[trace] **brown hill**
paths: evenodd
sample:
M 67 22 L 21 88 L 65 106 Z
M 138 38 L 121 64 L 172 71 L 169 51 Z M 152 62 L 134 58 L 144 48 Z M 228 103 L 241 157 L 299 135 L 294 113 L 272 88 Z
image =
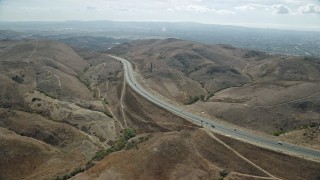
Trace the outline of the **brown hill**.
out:
M 119 152 L 114 152 L 103 159 L 90 169 L 76 176 L 72 179 L 172 179 L 219 179 L 224 172 L 228 172 L 225 179 L 267 179 L 271 176 L 286 179 L 315 179 L 319 177 L 319 163 L 305 160 L 258 147 L 222 136 L 214 134 L 218 138 L 213 138 L 211 132 L 206 132 L 182 119 L 171 114 L 157 107 L 139 96 L 128 87 L 125 97 L 125 103 L 128 125 L 135 128 L 140 133 L 148 133 L 146 134 L 140 134 L 130 140 L 125 149 Z M 129 146 L 133 142 L 139 142 L 135 146 Z
M 119 127 L 116 121 L 112 118 L 105 102 L 95 95 L 93 87 L 94 81 L 86 78 L 85 72 L 98 67 L 94 63 L 90 65 L 72 49 L 63 43 L 52 41 L 45 41 L 28 40 L 24 41 L 0 41 L 0 82 L 0 114 L 1 140 L 0 177 L 6 179 L 16 178 L 47 179 L 68 173 L 79 167 L 83 167 L 95 154 L 99 150 L 110 146 L 109 143 L 117 139 L 120 134 Z M 111 71 L 120 71 L 122 67 L 110 63 L 100 72 L 107 74 L 100 80 L 105 82 L 118 76 L 118 74 L 112 74 Z M 107 58 L 104 62 L 115 62 Z
M 0 125 L 1 131 L 1 135 L 0 139 L 2 152 L 0 156 L 1 161 L 0 166 L 0 174 L 4 179 L 17 178 L 22 178 L 41 179 L 44 177 L 54 177 L 58 173 L 63 174 L 80 166 L 85 164 L 94 154 L 94 153 L 98 148 L 89 137 L 75 128 L 62 123 L 57 123 L 34 114 L 18 111 L 8 111 L 4 109 L 0 109 L 1 120 Z
M 306 179 L 315 179 L 318 175 L 319 163 L 304 160 L 269 151 L 222 137 L 216 138 L 209 132 L 205 132 L 199 127 L 156 106 L 142 98 L 123 83 L 123 73 L 121 63 L 102 53 L 90 51 L 75 51 L 62 43 L 50 41 L 33 41 L 1 41 L 0 50 L 0 89 L 0 179 L 53 179 L 57 177 L 65 178 L 78 173 L 85 167 L 90 169 L 77 175 L 74 179 L 187 179 L 216 179 L 223 176 L 230 179 L 250 179 L 276 177 L 292 179 L 302 179 L 301 171 Z M 260 52 L 251 52 L 247 55 L 241 50 L 225 45 L 213 46 L 221 50 L 220 54 L 209 46 L 203 51 L 202 45 L 193 45 L 195 52 L 184 52 L 180 55 L 172 54 L 175 69 L 168 67 L 172 61 L 155 62 L 157 71 L 145 71 L 151 81 L 167 83 L 168 87 L 175 87 L 175 81 L 171 81 L 168 75 L 174 77 L 178 75 L 186 81 L 183 87 L 191 92 L 207 92 L 207 88 L 223 88 L 225 80 L 216 80 L 217 86 L 211 82 L 200 83 L 202 73 L 211 72 L 210 78 L 223 77 L 236 85 L 253 81 L 249 75 L 241 71 L 241 67 L 250 69 L 242 60 L 242 56 L 247 56 L 250 62 L 259 63 L 257 56 L 268 56 Z M 160 43 L 166 49 L 165 43 L 171 43 L 180 53 L 179 46 L 185 44 L 174 39 L 159 41 L 154 40 L 134 42 L 145 44 Z M 124 128 L 133 128 L 138 135 L 130 139 L 127 143 L 123 142 Z M 228 63 L 223 51 L 230 51 L 241 54 L 238 59 Z M 315 102 L 294 106 L 302 111 L 317 107 Z M 95 158 L 111 148 L 112 153 L 100 161 Z M 301 89 L 315 85 L 311 82 L 299 84 Z M 169 70 L 165 73 L 157 70 L 159 65 Z M 187 60 L 188 66 L 179 63 L 190 56 L 195 56 Z M 199 70 L 192 72 L 193 66 L 201 65 Z M 123 146 L 121 151 L 114 152 L 119 145 Z M 210 59 L 210 55 L 215 54 L 219 59 Z M 127 44 L 127 49 L 132 48 L 132 44 Z M 216 103 L 213 96 L 210 103 Z M 204 60 L 196 55 L 200 53 Z M 285 166 L 293 163 L 297 166 Z M 168 81 L 161 81 L 165 76 Z M 192 64 L 193 59 L 198 62 Z M 264 161 L 267 156 L 270 160 Z
M 112 154 L 108 156 L 91 169 L 74 177 L 73 179 L 83 180 L 90 179 L 139 179 L 143 180 L 160 179 L 219 179 L 224 172 L 228 172 L 225 179 L 273 179 L 269 175 L 284 179 L 315 179 L 319 177 L 319 163 L 311 162 L 255 147 L 248 144 L 233 141 L 224 137 L 218 137 L 227 142 L 227 146 L 233 148 L 229 149 L 218 141 L 210 137 L 205 131 L 200 129 L 192 131 L 188 130 L 162 133 L 154 133 L 150 139 L 140 144 L 135 148 Z M 245 153 L 245 159 L 238 155 L 239 151 L 243 156 Z
M 234 156 L 232 152 L 224 149 L 224 147 L 207 136 L 200 130 L 192 132 L 188 131 L 161 133 L 153 134 L 152 138 L 143 144 L 139 145 L 138 149 L 129 150 L 122 153 L 116 153 L 106 158 L 83 175 L 74 179 L 103 179 L 109 177 L 114 177 L 110 179 L 218 179 L 220 167 L 216 166 L 218 164 L 222 167 L 227 167 L 231 171 L 251 174 L 256 175 L 264 176 L 266 175 L 250 165 L 238 157 Z M 233 162 L 224 160 L 227 158 L 235 158 Z M 208 149 L 207 145 L 209 144 L 217 144 Z M 219 151 L 223 149 L 223 152 Z
M 184 107 L 197 113 L 201 112 L 212 118 L 217 118 L 241 126 L 255 130 L 259 130 L 270 134 L 299 129 L 312 125 L 320 126 L 320 114 L 316 107 L 319 103 L 320 81 L 320 59 L 309 57 L 293 57 L 281 55 L 271 55 L 258 51 L 247 50 L 225 45 L 207 45 L 175 39 L 165 39 L 163 40 L 138 40 L 112 48 L 109 52 L 126 58 L 134 64 L 136 69 L 142 77 L 140 81 L 149 89 L 167 98 L 169 102 L 173 99 L 181 104 L 192 104 Z
M 220 46 L 216 46 L 202 45 L 197 43 L 184 41 L 175 39 L 169 39 L 165 40 L 140 40 L 134 41 L 130 44 L 124 44 L 110 50 L 110 53 L 113 53 L 128 57 L 137 67 L 137 68 L 143 75 L 147 79 L 151 78 L 152 81 L 156 81 L 160 89 L 178 100 L 183 101 L 191 95 L 200 94 L 206 94 L 209 92 L 213 92 L 232 86 L 240 86 L 251 81 L 250 76 L 242 72 L 241 68 L 245 66 L 245 61 L 229 53 L 225 53 L 226 50 Z

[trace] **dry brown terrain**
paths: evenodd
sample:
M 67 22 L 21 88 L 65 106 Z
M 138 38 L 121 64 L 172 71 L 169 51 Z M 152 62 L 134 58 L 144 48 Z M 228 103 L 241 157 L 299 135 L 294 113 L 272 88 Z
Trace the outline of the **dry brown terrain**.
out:
M 193 129 L 199 127 L 190 122 L 170 113 L 165 110 L 158 107 L 154 105 L 148 101 L 142 98 L 129 88 L 128 87 L 124 101 L 126 105 L 126 114 L 129 118 L 128 119 L 128 125 L 134 128 L 140 133 L 163 132 L 178 130 L 189 129 Z
M 0 124 L 1 130 L 0 175 L 1 179 L 46 179 L 64 175 L 72 171 L 76 168 L 83 167 L 95 154 L 98 150 L 110 147 L 109 143 L 116 140 L 120 135 L 120 126 L 116 119 L 112 117 L 112 110 L 107 104 L 109 97 L 114 97 L 115 102 L 117 98 L 115 89 L 108 90 L 108 83 L 113 88 L 120 78 L 121 67 L 118 62 L 110 59 L 104 59 L 103 63 L 83 59 L 70 47 L 60 42 L 48 41 L 28 40 L 24 41 L 1 41 L 0 46 L 0 84 Z M 97 86 L 101 86 L 101 98 L 97 94 Z M 91 56 L 89 52 L 86 56 Z
M 140 132 L 141 134 L 131 140 L 136 142 L 139 137 L 143 137 L 151 135 L 151 139 L 139 144 L 134 148 L 114 153 L 106 157 L 89 170 L 74 177 L 73 179 L 160 179 L 219 179 L 221 171 L 227 170 L 229 173 L 225 179 L 274 179 L 278 178 L 285 179 L 315 179 L 319 177 L 320 164 L 318 163 L 286 155 L 254 146 L 246 143 L 242 143 L 219 135 L 213 134 L 228 145 L 227 146 L 212 138 L 211 134 L 196 126 L 193 126 L 186 121 L 169 113 L 163 114 L 164 110 L 158 108 L 154 105 L 140 97 L 129 88 L 126 94 L 125 104 L 127 111 L 127 115 L 133 114 L 128 123 Z
M 138 146 L 138 149 L 133 149 L 120 153 L 115 153 L 104 159 L 92 169 L 76 177 L 75 179 L 104 179 L 109 177 L 113 177 L 111 179 L 219 179 L 219 172 L 224 168 L 231 172 L 266 177 L 268 176 L 242 159 L 208 136 L 204 131 L 199 129 L 194 131 L 187 130 L 162 133 L 154 133 L 151 139 Z
M 237 48 L 227 45 L 207 45 L 175 39 L 165 39 L 163 40 L 139 40 L 113 47 L 109 52 L 128 59 L 135 65 L 135 69 L 142 78 L 141 82 L 145 84 L 148 89 L 165 97 L 170 101 L 174 100 L 182 105 L 195 96 L 199 97 L 199 101 L 190 105 L 183 105 L 187 109 L 204 115 L 210 118 L 216 118 L 248 129 L 261 131 L 268 134 L 304 129 L 309 126 L 318 128 L 320 124 L 319 98 L 320 92 L 320 59 L 309 57 L 293 57 L 282 55 L 271 55 L 261 52 Z M 300 136 L 300 143 L 308 144 L 316 148 L 318 136 L 307 142 Z
M 138 145 L 137 149 L 132 149 L 110 155 L 104 159 L 91 169 L 73 178 L 82 180 L 89 179 L 187 179 L 219 179 L 221 170 L 227 170 L 229 173 L 226 179 L 274 179 L 278 178 L 283 179 L 318 179 L 320 175 L 319 171 L 320 167 L 319 163 L 313 162 L 271 151 L 233 140 L 223 136 L 215 135 L 225 142 L 238 153 L 244 156 L 246 160 L 242 159 L 238 155 L 210 137 L 205 131 L 198 129 L 193 131 L 188 130 L 167 132 L 163 133 L 153 133 L 152 138 L 144 143 Z
M 34 114 L 18 111 L 0 109 L 1 119 L 0 125 L 1 127 L 1 152 L 0 157 L 1 161 L 0 166 L 0 174 L 4 179 L 17 178 L 22 178 L 41 179 L 44 177 L 54 177 L 58 173 L 63 174 L 85 164 L 89 158 L 91 158 L 98 149 L 92 140 L 85 134 L 73 127 L 65 125 L 64 123 L 57 123 Z
M 319 163 L 300 159 L 269 151 L 247 144 L 238 142 L 228 138 L 212 134 L 199 127 L 156 106 L 142 98 L 123 83 L 123 75 L 121 63 L 102 53 L 86 51 L 75 52 L 72 48 L 60 42 L 28 40 L 24 41 L 6 41 L 0 42 L 0 96 L 0 179 L 53 179 L 69 174 L 77 168 L 86 166 L 99 150 L 104 150 L 121 140 L 123 128 L 133 128 L 138 135 L 132 138 L 126 143 L 126 147 L 120 151 L 112 153 L 100 161 L 94 160 L 95 165 L 84 172 L 76 175 L 72 179 L 219 179 L 223 173 L 223 169 L 227 172 L 225 179 L 273 179 L 277 178 L 290 179 L 314 179 L 319 176 Z M 195 90 L 191 88 L 191 92 L 207 92 L 207 88 L 221 88 L 225 84 L 206 83 L 202 84 L 195 80 L 187 80 L 184 88 L 188 89 L 190 83 L 199 89 Z M 211 70 L 217 68 L 228 73 L 223 78 L 232 79 L 235 71 L 226 65 L 216 67 L 215 63 L 207 61 Z M 239 71 L 235 81 L 230 84 L 237 85 L 244 83 L 249 83 L 248 75 Z M 149 73 L 151 82 L 157 77 L 161 80 L 161 72 L 155 76 Z M 130 143 L 142 141 L 135 146 L 128 148 Z M 175 82 L 168 82 L 168 87 L 176 87 Z M 308 132 L 307 137 L 312 137 L 318 133 Z M 166 40 L 167 44 L 177 40 Z M 303 85 L 301 87 L 314 85 L 312 83 Z M 212 97 L 208 103 L 215 103 Z M 202 76 L 201 72 L 193 77 Z M 177 87 L 177 92 L 181 91 L 181 87 Z M 197 44 L 199 51 L 203 48 Z M 228 49 L 233 48 L 228 46 L 222 46 Z M 314 106 L 308 103 L 307 108 Z M 301 164 L 294 167 L 290 164 Z M 188 96 L 182 95 L 180 100 Z M 216 78 L 215 74 L 210 78 Z M 290 133 L 285 136 L 290 137 Z
M 302 159 L 294 157 L 280 153 L 275 153 L 274 151 L 268 150 L 239 141 L 233 139 L 225 136 L 217 135 L 216 136 L 238 152 L 257 165 L 266 170 L 273 175 L 282 179 L 320 179 L 320 164 L 316 162 L 312 162 Z

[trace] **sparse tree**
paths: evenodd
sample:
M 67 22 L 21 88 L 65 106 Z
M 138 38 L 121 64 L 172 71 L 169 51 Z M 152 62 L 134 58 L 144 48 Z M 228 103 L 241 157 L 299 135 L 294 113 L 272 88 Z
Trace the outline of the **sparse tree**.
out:
M 226 169 L 224 169 L 219 172 L 220 178 L 221 179 L 225 178 L 229 173 Z

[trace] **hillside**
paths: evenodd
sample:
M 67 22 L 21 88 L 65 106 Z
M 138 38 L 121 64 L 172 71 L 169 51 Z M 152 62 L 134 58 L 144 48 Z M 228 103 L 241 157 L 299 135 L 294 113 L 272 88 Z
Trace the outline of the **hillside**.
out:
M 190 123 L 155 107 L 142 111 L 141 106 L 149 103 L 139 98 L 128 88 L 124 88 L 121 63 L 108 57 L 107 55 L 92 51 L 76 51 L 61 42 L 53 41 L 26 40 L 24 41 L 0 41 L 0 62 L 1 78 L 0 92 L 1 96 L 0 103 L 0 150 L 0 179 L 48 179 L 65 176 L 67 174 L 92 167 L 91 160 L 100 151 L 111 147 L 122 137 L 124 128 L 134 128 L 137 133 L 141 134 L 145 133 L 164 132 L 181 129 L 192 129 L 197 127 Z M 149 110 L 160 115 L 156 116 L 150 114 Z M 125 107 L 122 111 L 122 102 Z
M 114 47 L 108 52 L 128 59 L 134 64 L 142 83 L 149 89 L 168 99 L 168 101 L 174 100 L 184 107 L 197 113 L 202 112 L 202 114 L 211 118 L 216 118 L 243 127 L 264 132 L 272 135 L 295 130 L 300 130 L 310 126 L 319 127 L 320 112 L 318 110 L 320 86 L 320 58 L 278 55 L 272 55 L 262 52 L 238 48 L 228 45 L 208 45 L 176 39 L 155 40 L 137 40 Z M 309 145 L 316 147 L 316 141 L 308 141 Z M 312 139 L 320 139 L 318 135 Z M 299 137 L 299 143 L 304 140 Z
M 315 179 L 320 177 L 319 171 L 320 165 L 318 162 L 307 161 L 297 157 L 288 156 L 281 153 L 261 148 L 216 134 L 193 125 L 188 122 L 157 107 L 139 96 L 129 88 L 126 95 L 125 105 L 128 117 L 128 124 L 137 130 L 138 135 L 130 139 L 122 151 L 113 153 L 105 157 L 90 169 L 71 178 L 77 180 L 95 179 L 99 180 L 106 179 L 183 179 L 218 179 L 225 176 L 225 179 L 272 179 L 272 177 L 284 179 Z
M 255 147 L 251 145 L 221 138 L 228 144 L 222 144 L 218 141 L 214 139 L 201 129 L 193 131 L 188 130 L 159 133 L 154 133 L 150 139 L 140 144 L 135 148 L 129 149 L 122 152 L 112 154 L 102 160 L 95 166 L 89 170 L 74 177 L 73 179 L 85 180 L 90 179 L 139 179 L 143 180 L 152 179 L 220 179 L 223 175 L 227 179 L 313 179 L 319 178 L 319 163 L 310 162 L 271 151 Z M 245 155 L 248 159 L 238 155 L 235 152 Z
M 315 179 L 319 177 L 319 163 L 285 155 L 278 152 L 264 149 L 219 135 L 206 130 L 158 107 L 141 97 L 124 83 L 122 64 L 103 53 L 95 51 L 75 50 L 61 42 L 33 40 L 11 41 L 0 41 L 0 95 L 0 179 L 155 179 L 216 179 L 224 177 L 228 179 L 271 179 L 277 177 L 287 179 Z M 220 77 L 215 74 L 217 68 L 220 74 L 227 73 L 222 77 L 229 79 L 236 77 L 244 81 L 239 84 L 252 82 L 250 75 L 239 71 L 238 67 L 247 65 L 242 62 L 225 63 L 228 58 L 221 55 L 221 59 L 214 62 L 208 58 L 204 61 L 198 57 L 193 57 L 199 61 L 189 66 L 175 66 L 176 70 L 167 66 L 171 61 L 161 64 L 154 60 L 156 71 L 144 71 L 148 78 L 148 83 L 154 81 L 161 85 L 162 79 L 169 74 L 159 72 L 159 64 L 171 72 L 179 73 L 187 82 L 195 85 L 190 92 L 203 92 L 224 87 L 224 83 L 217 84 L 210 82 L 199 83 L 201 74 L 207 72 L 200 70 L 208 64 L 212 72 L 212 78 Z M 193 66 L 203 63 L 198 73 L 192 72 Z M 165 43 L 176 42 L 176 46 L 180 46 L 178 41 L 170 39 Z M 216 103 L 213 96 L 205 103 Z M 199 103 L 187 106 L 193 108 L 200 108 Z M 168 78 L 172 87 L 177 83 Z M 307 104 L 305 108 L 314 107 L 316 104 Z M 239 51 L 223 44 L 224 48 Z M 193 79 L 186 79 L 189 71 Z M 233 81 L 229 83 L 237 86 L 239 82 Z M 184 55 L 180 57 L 181 62 L 188 55 Z M 310 79 L 308 87 L 313 85 Z M 194 45 L 200 49 L 202 45 Z M 296 134 L 288 134 L 289 138 Z M 144 60 L 140 59 L 142 66 Z
M 90 63 L 82 58 L 71 47 L 59 42 L 51 41 L 24 40 L 26 41 L 0 41 L 0 79 L 1 83 L 0 88 L 1 97 L 0 102 L 1 150 L 0 177 L 5 179 L 18 178 L 42 179 L 64 174 L 85 165 L 95 154 L 99 150 L 107 147 L 120 136 L 120 128 L 116 121 L 111 116 L 109 110 L 102 100 L 94 95 L 95 93 L 91 86 L 91 81 L 85 78 L 85 74 L 90 67 Z M 112 74 L 113 71 L 120 71 L 120 66 L 104 68 L 107 75 L 101 80 L 115 79 L 119 74 Z

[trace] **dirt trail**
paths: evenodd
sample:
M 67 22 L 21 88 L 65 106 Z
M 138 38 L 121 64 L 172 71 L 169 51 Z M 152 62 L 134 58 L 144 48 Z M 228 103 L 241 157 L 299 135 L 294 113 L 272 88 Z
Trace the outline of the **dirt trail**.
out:
M 61 91 L 62 84 L 61 86 L 61 84 L 60 77 L 52 72 L 52 71 L 47 68 L 45 69 L 51 74 L 57 78 L 59 87 Z
M 58 84 L 61 90 L 61 84 L 60 77 L 58 75 L 54 74 L 54 75 L 57 79 L 58 80 Z
M 124 107 L 125 109 L 123 102 L 123 97 L 125 96 L 125 92 L 126 84 L 125 75 L 123 78 L 123 83 L 122 90 L 120 98 L 120 101 L 121 111 L 124 123 L 126 128 L 128 128 L 126 118 L 124 111 Z
M 103 98 L 101 96 L 101 92 L 99 87 L 97 86 L 96 88 L 98 92 L 98 96 L 102 101 Z
M 239 173 L 237 172 L 233 172 L 229 174 L 235 174 L 241 176 L 252 178 L 258 179 L 273 180 L 276 178 L 272 177 L 265 177 L 252 175 Z
M 98 86 L 94 87 L 96 88 L 98 92 L 98 96 L 101 101 L 101 102 L 103 105 L 105 111 L 110 113 L 113 117 L 115 120 L 119 125 L 121 129 L 124 129 L 123 125 L 121 123 L 114 114 L 109 105 L 105 103 L 105 99 L 102 97 L 101 96 L 101 92 L 99 87 Z
M 109 91 L 109 82 L 107 80 L 106 83 L 105 83 L 107 91 Z
M 215 136 L 214 136 L 212 132 L 206 129 L 205 128 L 206 133 L 211 137 L 224 146 L 228 149 L 235 153 L 237 155 L 241 158 L 247 162 L 261 171 L 268 175 L 273 179 L 280 179 L 274 176 L 273 175 L 262 168 L 255 164 L 251 161 L 240 154 L 235 150 L 226 144 L 225 143 Z
M 38 46 L 38 40 L 35 40 L 35 47 L 33 51 L 26 60 L 28 64 L 29 62 L 30 64 L 30 60 L 28 59 L 32 58 L 33 55 L 37 52 Z

